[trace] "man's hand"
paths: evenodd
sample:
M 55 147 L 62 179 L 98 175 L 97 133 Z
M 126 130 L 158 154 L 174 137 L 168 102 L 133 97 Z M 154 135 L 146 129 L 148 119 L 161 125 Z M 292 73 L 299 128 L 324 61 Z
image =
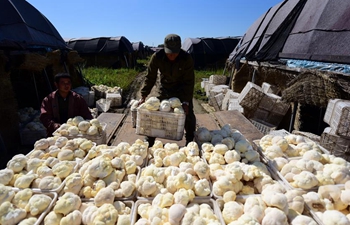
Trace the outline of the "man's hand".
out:
M 189 111 L 189 103 L 187 102 L 183 102 L 182 105 L 182 107 L 186 115 L 188 115 Z
M 54 123 L 54 129 L 57 130 L 61 125 L 62 124 L 56 123 Z
M 138 107 L 139 106 L 143 103 L 145 102 L 146 97 L 141 97 L 141 99 L 139 101 Z

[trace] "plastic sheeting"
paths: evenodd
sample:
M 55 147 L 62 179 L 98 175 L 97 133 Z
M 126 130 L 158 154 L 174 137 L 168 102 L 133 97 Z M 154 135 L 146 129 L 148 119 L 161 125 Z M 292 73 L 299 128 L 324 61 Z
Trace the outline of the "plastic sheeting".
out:
M 299 68 L 316 69 L 326 71 L 332 71 L 339 72 L 343 73 L 350 74 L 350 65 L 345 64 L 329 63 L 312 61 L 304 60 L 287 60 L 286 65 L 291 68 Z

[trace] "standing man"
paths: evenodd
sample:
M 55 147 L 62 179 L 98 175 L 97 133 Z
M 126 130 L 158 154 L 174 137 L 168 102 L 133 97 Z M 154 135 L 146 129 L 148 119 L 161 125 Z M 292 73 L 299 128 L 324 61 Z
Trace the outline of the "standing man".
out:
M 93 118 L 86 102 L 83 97 L 76 93 L 71 91 L 72 85 L 71 76 L 67 73 L 60 73 L 54 76 L 54 83 L 57 89 L 44 98 L 41 105 L 41 112 L 40 119 L 43 125 L 46 127 L 48 136 L 51 136 L 54 131 L 58 128 L 70 118 L 74 118 L 76 116 L 81 116 L 85 119 L 91 119 Z
M 193 95 L 195 79 L 194 70 L 194 65 L 192 57 L 188 53 L 181 49 L 181 37 L 175 34 L 168 34 L 164 40 L 164 49 L 157 52 L 152 55 L 148 67 L 144 86 L 141 91 L 142 98 L 141 99 L 140 104 L 145 103 L 146 98 L 150 93 L 157 80 L 158 69 L 160 73 L 160 80 L 159 99 L 161 100 L 175 97 L 179 98 L 182 103 L 182 106 L 186 115 L 185 128 L 186 145 L 194 139 L 194 134 L 196 127 L 196 120 L 193 109 Z M 147 141 L 149 142 L 149 146 L 153 146 L 156 137 L 147 137 Z

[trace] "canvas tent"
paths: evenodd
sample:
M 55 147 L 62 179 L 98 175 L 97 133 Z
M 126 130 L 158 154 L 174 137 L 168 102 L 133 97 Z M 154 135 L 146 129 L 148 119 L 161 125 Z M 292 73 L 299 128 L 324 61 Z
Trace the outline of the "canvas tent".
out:
M 282 58 L 312 60 L 318 61 L 350 64 L 350 46 L 346 43 L 350 43 L 350 14 L 348 13 L 350 9 L 350 1 L 327 0 L 323 1 L 313 0 L 285 0 L 271 8 L 251 25 L 236 48 L 227 60 L 231 63 L 238 59 L 244 58 L 250 61 L 272 61 Z
M 47 18 L 28 2 L 24 0 L 0 0 L 0 49 L 19 49 L 36 48 L 41 47 L 55 49 L 66 49 L 66 44 L 56 29 Z
M 132 67 L 134 62 L 133 55 L 133 47 L 130 41 L 126 37 L 122 36 L 116 37 L 107 37 L 85 38 L 79 38 L 66 40 L 67 45 L 72 49 L 77 51 L 86 61 L 86 66 L 95 66 L 115 68 L 124 67 Z
M 237 45 L 241 37 L 222 37 L 220 38 L 186 38 L 182 45 L 182 49 L 191 54 L 195 64 L 195 68 L 204 68 L 209 65 L 220 65 L 220 64 L 224 65 L 225 61 L 229 55 Z

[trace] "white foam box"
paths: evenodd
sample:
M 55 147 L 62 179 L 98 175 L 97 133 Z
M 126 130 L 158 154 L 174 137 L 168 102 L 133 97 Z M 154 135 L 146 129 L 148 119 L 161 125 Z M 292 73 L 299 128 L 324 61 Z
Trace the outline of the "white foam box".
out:
M 182 140 L 184 132 L 184 128 L 186 115 L 185 114 L 181 114 L 170 112 L 155 111 L 151 111 L 146 109 L 138 109 L 137 111 L 136 130 L 136 134 L 167 139 L 176 140 Z
M 244 111 L 243 107 L 239 104 L 238 99 L 230 99 L 228 103 L 228 109 L 226 110 L 231 111 L 236 110 L 242 113 L 244 112 Z
M 262 87 L 263 92 L 269 94 L 267 93 L 276 94 L 278 90 L 277 90 L 278 88 L 274 85 L 272 85 L 266 82 L 263 82 L 261 87 Z
M 225 94 L 229 88 L 227 85 L 216 85 L 212 87 L 209 91 L 210 96 L 213 97 L 218 94 L 222 93 Z
M 117 93 L 106 93 L 106 99 L 110 99 L 111 101 L 111 105 L 109 106 L 113 107 L 117 107 L 122 105 L 122 98 L 121 94 Z
M 110 109 L 111 103 L 111 99 L 106 99 L 102 98 L 97 101 L 96 102 L 96 107 L 99 112 L 106 112 Z
M 201 84 L 201 88 L 204 89 L 205 89 L 206 85 L 209 83 L 209 79 L 207 78 L 202 78 Z
M 222 101 L 222 104 L 221 109 L 223 110 L 227 110 L 228 108 L 228 103 L 230 99 L 238 99 L 239 95 L 240 94 L 229 89 L 226 92 L 226 93 Z
M 246 112 L 246 110 L 249 111 L 254 110 L 259 107 L 258 106 L 260 102 L 264 95 L 264 92 L 263 92 L 261 87 L 251 82 L 247 82 L 247 83 L 241 92 L 238 98 L 239 104 L 243 107 Z
M 209 97 L 210 95 L 210 90 L 216 85 L 208 83 L 205 87 L 206 96 Z
M 343 100 L 335 103 L 334 109 L 331 118 L 331 122 L 330 127 L 334 129 L 335 129 L 335 133 L 341 136 L 343 136 L 350 137 L 350 101 Z
M 342 100 L 340 99 L 330 99 L 328 102 L 325 114 L 323 119 L 325 123 L 327 123 L 329 126 L 331 123 L 332 116 L 335 106 L 335 104 L 340 101 Z
M 94 105 L 95 101 L 95 92 L 93 91 L 89 91 L 88 100 L 88 106 L 91 107 Z

